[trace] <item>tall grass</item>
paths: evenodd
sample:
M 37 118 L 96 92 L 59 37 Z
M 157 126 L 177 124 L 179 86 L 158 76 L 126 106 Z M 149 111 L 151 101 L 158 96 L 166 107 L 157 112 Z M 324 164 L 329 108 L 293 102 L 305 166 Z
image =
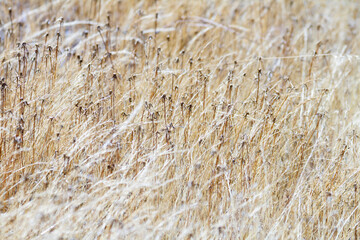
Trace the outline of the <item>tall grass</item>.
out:
M 0 0 L 0 109 L 0 239 L 223 239 L 316 239 L 355 239 L 359 238 L 359 138 L 360 110 L 358 98 L 360 94 L 359 53 L 359 4 L 355 1 L 292 1 L 280 0 L 248 1 L 126 0 L 120 1 L 82 0 Z

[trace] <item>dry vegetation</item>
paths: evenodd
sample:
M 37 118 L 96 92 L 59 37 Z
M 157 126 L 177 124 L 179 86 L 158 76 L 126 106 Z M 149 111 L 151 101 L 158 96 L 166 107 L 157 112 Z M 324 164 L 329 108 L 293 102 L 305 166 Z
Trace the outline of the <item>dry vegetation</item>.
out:
M 354 1 L 303 1 L 273 0 L 254 1 L 186 0 L 107 0 L 1 0 L 0 5 L 0 109 L 0 239 L 7 239 L 227 239 L 290 239 L 357 239 L 360 235 L 359 219 L 360 185 L 359 138 L 360 110 L 358 98 L 360 94 L 359 31 L 360 5 Z

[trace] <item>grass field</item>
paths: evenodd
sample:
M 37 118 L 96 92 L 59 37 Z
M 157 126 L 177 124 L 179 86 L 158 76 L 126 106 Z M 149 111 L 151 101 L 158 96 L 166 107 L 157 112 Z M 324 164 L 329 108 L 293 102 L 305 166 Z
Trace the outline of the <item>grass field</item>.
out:
M 48 0 L 0 0 L 0 239 L 360 239 L 360 161 L 359 157 L 360 91 L 360 3 L 356 1 L 261 0 L 257 1 L 207 0 Z

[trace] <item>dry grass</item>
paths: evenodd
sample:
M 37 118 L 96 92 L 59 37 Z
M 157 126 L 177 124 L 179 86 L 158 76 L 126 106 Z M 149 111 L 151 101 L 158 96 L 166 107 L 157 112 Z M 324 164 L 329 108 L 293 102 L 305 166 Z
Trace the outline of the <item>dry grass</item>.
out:
M 359 238 L 359 136 L 360 110 L 358 98 L 360 94 L 359 33 L 360 5 L 354 1 L 298 1 L 276 0 L 252 1 L 125 0 L 121 1 L 81 0 L 2 0 L 0 4 L 0 76 L 1 80 L 0 131 L 0 239 L 217 239 L 336 239 L 355 239 Z

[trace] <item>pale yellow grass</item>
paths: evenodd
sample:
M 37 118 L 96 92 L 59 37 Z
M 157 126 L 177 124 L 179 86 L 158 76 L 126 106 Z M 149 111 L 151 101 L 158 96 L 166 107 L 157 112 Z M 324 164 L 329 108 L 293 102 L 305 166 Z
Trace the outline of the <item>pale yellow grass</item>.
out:
M 0 4 L 0 76 L 1 80 L 0 115 L 0 239 L 351 239 L 359 238 L 359 126 L 360 122 L 359 5 L 356 1 L 295 1 L 279 0 L 249 1 L 125 0 L 121 1 L 81 0 L 2 0 Z

